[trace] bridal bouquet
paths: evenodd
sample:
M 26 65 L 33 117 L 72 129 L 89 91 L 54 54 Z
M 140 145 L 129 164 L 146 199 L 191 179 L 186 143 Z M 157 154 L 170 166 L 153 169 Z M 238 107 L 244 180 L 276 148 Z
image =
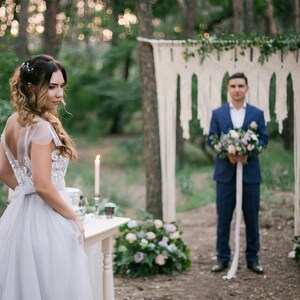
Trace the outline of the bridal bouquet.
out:
M 175 222 L 170 223 L 166 223 L 158 219 L 140 222 L 133 220 L 120 227 L 120 235 L 116 238 L 114 262 L 114 273 L 125 275 L 129 277 L 141 277 L 158 274 L 169 274 L 176 275 L 185 270 L 190 269 L 190 260 L 189 255 L 190 251 L 181 238 L 182 233 L 179 231 L 178 226 Z
M 258 155 L 262 150 L 262 145 L 259 144 L 258 135 L 256 132 L 257 128 L 257 123 L 254 121 L 252 121 L 249 126 L 247 132 L 240 128 L 232 129 L 226 134 L 222 133 L 220 137 L 216 135 L 211 137 L 211 144 L 213 148 L 219 156 L 223 158 L 227 156 L 227 154 L 231 154 L 239 156 L 246 155 Z

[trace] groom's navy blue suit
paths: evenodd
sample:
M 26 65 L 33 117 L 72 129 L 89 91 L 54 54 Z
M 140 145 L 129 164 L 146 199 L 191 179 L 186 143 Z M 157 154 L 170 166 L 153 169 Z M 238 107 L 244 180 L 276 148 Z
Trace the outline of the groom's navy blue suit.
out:
M 215 163 L 215 169 L 213 178 L 217 184 L 217 213 L 218 217 L 217 234 L 217 250 L 219 262 L 229 262 L 231 255 L 229 243 L 230 231 L 230 226 L 234 209 L 236 204 L 236 165 L 230 163 L 228 158 L 223 158 L 217 157 Z M 259 161 L 258 157 L 253 156 L 249 156 L 247 162 L 243 167 L 243 204 L 242 208 L 246 227 L 246 239 L 247 245 L 245 253 L 247 262 L 258 262 L 258 258 L 257 254 L 259 250 L 259 230 L 258 219 L 260 195 L 260 187 L 261 177 Z M 228 103 L 213 111 L 211 120 L 209 137 L 216 135 L 220 136 L 222 133 L 226 134 L 229 130 L 234 128 L 231 118 L 230 111 L 230 106 Z M 256 122 L 258 126 L 256 133 L 259 135 L 259 143 L 265 147 L 268 142 L 268 138 L 263 111 L 247 103 L 244 122 L 242 128 L 246 131 L 252 121 Z M 207 142 L 211 145 L 210 137 Z

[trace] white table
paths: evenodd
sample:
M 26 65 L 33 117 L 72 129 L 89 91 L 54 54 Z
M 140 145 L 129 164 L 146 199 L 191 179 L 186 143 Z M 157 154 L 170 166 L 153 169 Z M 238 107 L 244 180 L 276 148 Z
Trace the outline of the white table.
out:
M 104 217 L 88 221 L 84 223 L 85 233 L 85 248 L 88 258 L 89 272 L 91 279 L 92 287 L 94 295 L 94 300 L 114 300 L 115 298 L 114 294 L 113 271 L 113 243 L 114 237 L 118 232 L 119 226 L 128 222 L 130 219 L 126 218 L 114 217 L 111 219 L 107 219 Z

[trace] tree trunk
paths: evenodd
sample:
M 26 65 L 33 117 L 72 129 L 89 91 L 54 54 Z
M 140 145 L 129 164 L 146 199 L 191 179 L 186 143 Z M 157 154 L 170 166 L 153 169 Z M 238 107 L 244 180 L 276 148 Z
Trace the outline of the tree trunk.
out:
M 247 33 L 250 34 L 254 32 L 255 31 L 254 18 L 254 5 L 253 0 L 246 0 L 246 23 Z
M 29 54 L 28 47 L 27 31 L 28 21 L 28 15 L 29 17 L 28 10 L 29 0 L 22 0 L 20 1 L 21 7 L 19 14 L 19 34 L 16 40 L 16 52 L 18 56 L 21 60 L 23 60 L 27 58 Z
M 184 27 L 183 30 L 183 35 L 185 39 L 192 39 L 195 33 L 196 14 L 197 0 L 189 0 L 187 4 L 186 4 L 185 0 L 177 0 L 178 5 L 182 15 Z M 180 113 L 181 109 L 180 102 L 180 89 L 177 89 L 177 95 L 176 102 L 177 100 L 176 127 L 176 147 L 177 165 L 179 169 L 182 169 L 184 165 L 184 146 L 183 131 L 180 122 Z M 177 81 L 178 85 L 180 81 Z
M 58 6 L 59 0 L 47 0 L 46 3 L 45 19 L 44 44 L 44 53 L 48 54 L 55 57 L 57 53 L 57 43 L 58 41 L 56 31 L 56 16 L 58 12 Z
M 146 211 L 150 213 L 156 218 L 162 219 L 162 183 L 161 172 L 160 147 L 158 117 L 157 102 L 156 87 L 153 52 L 151 45 L 147 43 L 138 42 L 140 72 L 142 95 L 143 125 L 144 137 L 144 152 L 146 181 Z M 139 36 L 147 38 L 152 38 L 153 33 L 152 22 L 152 8 L 150 0 L 137 0 L 136 2 L 139 32 Z
M 277 33 L 277 28 L 274 16 L 273 9 L 273 1 L 271 0 L 266 0 L 267 6 L 267 21 L 268 27 L 267 25 L 268 30 L 268 34 L 272 35 L 276 35 Z
M 199 0 L 189 0 L 187 4 L 184 0 L 177 0 L 178 5 L 180 10 L 182 14 L 184 26 L 183 30 L 183 34 L 185 39 L 193 38 L 194 32 L 195 34 L 196 13 L 197 1 Z
M 295 32 L 298 33 L 300 32 L 300 15 L 299 0 L 294 0 L 294 20 L 295 28 Z
M 236 34 L 244 32 L 244 13 L 243 4 L 243 0 L 232 0 L 233 18 L 233 32 Z

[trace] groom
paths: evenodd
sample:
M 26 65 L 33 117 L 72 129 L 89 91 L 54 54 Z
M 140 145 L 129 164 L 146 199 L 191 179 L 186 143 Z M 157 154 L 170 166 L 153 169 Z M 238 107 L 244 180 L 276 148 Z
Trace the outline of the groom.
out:
M 228 267 L 231 256 L 231 252 L 229 244 L 230 234 L 230 226 L 236 203 L 236 164 L 238 160 L 244 162 L 243 169 L 243 184 L 242 207 L 246 229 L 246 248 L 245 255 L 248 269 L 259 274 L 263 274 L 263 268 L 259 265 L 258 254 L 260 246 L 259 237 L 259 224 L 258 220 L 260 196 L 260 187 L 261 177 L 258 157 L 252 156 L 236 156 L 231 154 L 224 158 L 217 157 L 215 163 L 215 169 L 213 178 L 216 182 L 217 233 L 217 240 L 216 244 L 217 256 L 217 264 L 212 268 L 212 272 L 220 272 L 224 270 Z M 230 129 L 241 128 L 246 131 L 253 120 L 258 125 L 256 133 L 259 135 L 259 143 L 264 147 L 268 144 L 268 139 L 263 111 L 245 102 L 246 93 L 248 92 L 248 81 L 246 76 L 242 73 L 236 73 L 229 77 L 227 84 L 227 89 L 231 100 L 226 104 L 215 110 L 212 113 L 208 143 L 211 147 L 211 137 L 216 135 L 220 137 L 222 133 L 226 134 Z

